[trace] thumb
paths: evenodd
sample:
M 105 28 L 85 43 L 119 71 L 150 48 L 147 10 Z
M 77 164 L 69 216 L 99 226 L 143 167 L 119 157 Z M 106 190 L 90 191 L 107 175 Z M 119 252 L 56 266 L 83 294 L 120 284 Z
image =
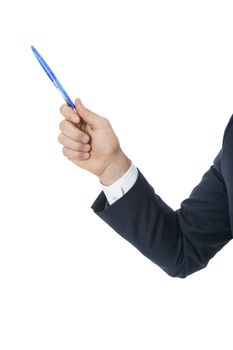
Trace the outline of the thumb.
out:
M 99 120 L 101 117 L 85 107 L 79 97 L 75 101 L 75 106 L 77 111 L 79 115 L 85 122 L 91 126 L 95 127 L 99 126 L 98 125 Z

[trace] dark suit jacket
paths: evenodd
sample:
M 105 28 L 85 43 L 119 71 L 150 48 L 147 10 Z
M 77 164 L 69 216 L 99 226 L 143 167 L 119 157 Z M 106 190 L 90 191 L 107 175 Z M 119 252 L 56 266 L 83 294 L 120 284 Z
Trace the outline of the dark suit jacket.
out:
M 233 225 L 233 157 L 233 114 L 224 131 L 222 147 L 209 169 L 203 175 L 200 182 L 192 191 L 189 197 L 181 202 L 180 209 L 174 210 L 165 203 L 148 182 L 139 169 L 137 181 L 126 194 L 111 205 L 109 205 L 103 190 L 98 196 L 91 207 L 95 213 L 125 239 L 133 245 L 144 255 L 165 271 L 169 276 L 183 278 L 207 266 L 210 259 L 227 243 L 232 239 Z

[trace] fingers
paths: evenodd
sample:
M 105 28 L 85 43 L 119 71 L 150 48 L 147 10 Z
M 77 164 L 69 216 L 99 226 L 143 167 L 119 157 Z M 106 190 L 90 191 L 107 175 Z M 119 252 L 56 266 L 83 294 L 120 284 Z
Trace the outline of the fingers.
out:
M 78 124 L 78 123 L 82 124 L 83 120 L 79 116 L 71 107 L 64 103 L 60 108 L 61 113 L 65 119 L 60 122 L 59 127 L 62 132 L 58 137 L 58 141 L 63 145 L 63 154 L 71 160 L 74 161 L 87 160 L 90 156 L 91 145 L 87 143 L 90 141 L 90 136 L 81 130 L 81 124 L 80 128 L 76 127 L 74 123 Z
M 73 140 L 76 141 L 84 143 L 86 143 L 90 141 L 90 136 L 78 128 L 71 122 L 65 119 L 61 121 L 59 125 L 60 130 L 67 136 Z
M 85 107 L 80 99 L 81 98 L 76 98 L 75 102 L 75 106 L 77 111 L 77 113 L 69 106 L 67 104 L 63 104 L 60 108 L 60 112 L 65 118 L 65 119 L 77 124 L 77 122 L 81 124 L 79 128 L 82 129 L 82 123 L 90 125 L 92 129 L 102 128 L 106 126 L 107 119 L 93 112 Z
M 64 117 L 64 118 L 72 122 L 77 124 L 78 123 L 80 122 L 80 118 L 78 114 L 69 106 L 67 104 L 63 104 L 63 106 L 62 104 L 60 108 L 60 112 Z
M 73 161 L 87 160 L 90 156 L 90 153 L 80 152 L 78 152 L 66 147 L 63 147 L 63 154 L 67 157 Z
M 92 149 L 91 148 L 90 144 L 83 144 L 85 143 L 75 141 L 71 139 L 66 135 L 63 133 L 61 133 L 58 137 L 58 141 L 67 148 L 71 149 L 75 151 L 82 152 L 88 152 Z

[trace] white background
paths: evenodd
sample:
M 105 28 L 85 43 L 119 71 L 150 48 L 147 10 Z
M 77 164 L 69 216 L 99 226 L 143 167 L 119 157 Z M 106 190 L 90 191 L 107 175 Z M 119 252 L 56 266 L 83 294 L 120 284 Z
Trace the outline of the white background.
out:
M 108 118 L 120 140 L 122 149 L 140 170 L 164 201 L 175 210 L 199 182 L 212 163 L 221 146 L 224 129 L 233 111 L 233 39 L 232 1 L 147 1 L 112 0 L 100 1 L 21 1 L 1 2 L 0 9 L 1 52 L 0 57 L 1 100 L 0 115 L 0 178 L 0 349 L 46 350 L 139 349 L 232 349 L 232 278 L 233 250 L 231 241 L 211 260 L 206 268 L 184 279 L 170 277 L 114 231 L 93 212 L 91 206 L 102 189 L 98 178 L 75 165 L 62 155 L 62 147 L 57 139 L 62 118 L 59 109 L 64 102 L 37 62 L 30 48 L 33 44 L 50 65 L 73 100 L 78 96 L 89 109 Z

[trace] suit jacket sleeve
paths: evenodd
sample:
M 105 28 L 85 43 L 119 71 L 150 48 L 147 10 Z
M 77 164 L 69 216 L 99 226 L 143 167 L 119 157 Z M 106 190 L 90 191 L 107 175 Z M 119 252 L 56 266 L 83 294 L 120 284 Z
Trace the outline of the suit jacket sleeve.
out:
M 190 196 L 182 201 L 179 209 L 174 210 L 157 194 L 138 168 L 138 178 L 128 192 L 110 206 L 107 201 L 103 190 L 91 206 L 95 213 L 119 234 L 138 249 L 145 256 L 165 271 L 169 276 L 183 278 L 207 266 L 210 259 L 232 239 L 233 224 L 233 119 L 232 114 L 224 131 L 222 147 L 210 168 L 206 171 L 195 188 L 191 192 Z
M 229 216 L 228 200 L 225 183 L 217 168 L 218 163 L 221 153 L 221 151 L 215 159 L 216 166 L 212 165 L 204 174 L 198 184 L 192 191 L 189 197 L 182 201 L 179 209 L 174 210 L 167 204 L 162 199 L 154 190 L 138 168 L 138 177 L 135 183 L 126 194 L 111 205 L 108 204 L 103 190 L 98 196 L 91 207 L 97 215 L 115 230 L 120 235 L 134 246 L 145 256 L 152 261 L 162 269 L 170 276 L 183 278 L 205 267 L 213 256 L 232 238 Z

